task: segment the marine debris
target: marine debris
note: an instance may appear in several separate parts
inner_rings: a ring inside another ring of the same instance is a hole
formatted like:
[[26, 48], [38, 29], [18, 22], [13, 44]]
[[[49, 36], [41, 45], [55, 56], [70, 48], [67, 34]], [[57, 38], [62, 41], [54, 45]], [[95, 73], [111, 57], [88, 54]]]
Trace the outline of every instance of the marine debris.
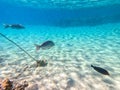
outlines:
[[105, 75], [110, 75], [108, 71], [100, 67], [95, 66], [91, 65], [91, 67], [92, 67], [98, 72]]
[[[43, 61], [45, 60], [38, 60], [34, 58], [25, 50], [18, 45], [18, 44], [11, 40], [7, 37], [1, 33], [0, 34], [0, 35], [15, 45], [25, 53], [31, 58], [36, 61], [37, 66], [46, 66], [47, 64], [48, 63]], [[49, 46], [49, 45], [48, 44], [48, 46]], [[50, 46], [51, 46], [51, 45], [50, 44]]]
[[45, 60], [38, 60], [36, 61], [37, 65], [36, 67], [38, 67], [43, 66], [43, 67], [47, 65], [49, 63]]

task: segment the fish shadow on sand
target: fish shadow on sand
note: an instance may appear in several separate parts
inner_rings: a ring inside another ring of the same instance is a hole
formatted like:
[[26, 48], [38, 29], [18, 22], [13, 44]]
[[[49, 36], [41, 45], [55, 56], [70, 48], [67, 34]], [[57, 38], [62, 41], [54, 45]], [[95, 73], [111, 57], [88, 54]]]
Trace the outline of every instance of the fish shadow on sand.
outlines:
[[113, 33], [120, 35], [120, 28], [115, 28], [113, 31]]
[[4, 59], [0, 57], [0, 63], [5, 62], [5, 60]]
[[73, 44], [67, 43], [66, 46], [71, 47], [73, 46]]
[[108, 84], [114, 85], [114, 82], [110, 81], [112, 80], [107, 79], [103, 79], [104, 82]]
[[71, 90], [69, 89], [75, 85], [75, 81], [71, 78], [68, 78], [67, 83], [67, 85], [66, 90]]

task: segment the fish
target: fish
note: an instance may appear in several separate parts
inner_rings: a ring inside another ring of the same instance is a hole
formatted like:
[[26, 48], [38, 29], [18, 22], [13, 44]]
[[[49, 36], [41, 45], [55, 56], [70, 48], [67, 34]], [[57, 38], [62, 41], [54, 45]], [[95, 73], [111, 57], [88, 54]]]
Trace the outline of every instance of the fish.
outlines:
[[19, 24], [3, 24], [5, 29], [7, 28], [18, 29], [25, 29], [25, 27], [23, 25]]
[[95, 66], [91, 65], [92, 69], [93, 68], [98, 72], [105, 75], [110, 75], [108, 71], [100, 67]]
[[39, 50], [40, 48], [44, 50], [49, 49], [55, 45], [53, 41], [47, 41], [45, 42], [40, 45], [35, 44], [36, 48], [36, 50]]

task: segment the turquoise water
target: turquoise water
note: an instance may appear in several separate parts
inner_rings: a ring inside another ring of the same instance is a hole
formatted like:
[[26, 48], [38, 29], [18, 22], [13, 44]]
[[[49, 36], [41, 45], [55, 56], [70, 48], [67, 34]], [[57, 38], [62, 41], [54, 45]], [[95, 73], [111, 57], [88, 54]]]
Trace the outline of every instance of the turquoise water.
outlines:
[[61, 8], [76, 9], [90, 7], [96, 7], [110, 5], [119, 5], [120, 3], [120, 1], [118, 0], [11, 0], [13, 1], [9, 0], [1, 0], [1, 1], [14, 4], [26, 6], [31, 6], [35, 8]]
[[[0, 60], [1, 58], [0, 67], [0, 76], [1, 78], [5, 77], [9, 77], [13, 79], [20, 73], [22, 73], [21, 75], [16, 78], [19, 80], [26, 80], [30, 82], [31, 83], [35, 83], [38, 85], [39, 89], [46, 90], [80, 90], [78, 89], [85, 90], [119, 90], [120, 88], [120, 75], [119, 77], [120, 71], [119, 65], [120, 63], [120, 55], [119, 57], [120, 51], [120, 23], [115, 23], [117, 24], [106, 24], [92, 27], [72, 27], [64, 28], [48, 26], [36, 26], [28, 25], [27, 24], [26, 29], [21, 30], [7, 29], [3, 29], [1, 26], [0, 32], [4, 34], [23, 48], [31, 55], [35, 58], [38, 59], [44, 59], [48, 61], [48, 65], [45, 67], [40, 67], [36, 68], [35, 65], [35, 61], [28, 56], [22, 51], [17, 47], [7, 40], [0, 36]], [[41, 50], [37, 52], [36, 52], [34, 44], [40, 44], [46, 41], [51, 40], [55, 42], [55, 46], [52, 48], [48, 50]], [[110, 76], [105, 76], [97, 72], [90, 66], [91, 64], [105, 68], [110, 74]], [[23, 72], [23, 70], [26, 66], [30, 67], [28, 68]]]
[[[26, 80], [30, 84], [26, 90], [120, 90], [120, 11], [119, 13], [120, 7], [120, 0], [48, 0], [4, 0], [0, 0], [0, 32], [13, 41], [22, 48], [29, 54], [34, 57], [32, 58], [23, 51], [12, 43], [0, 35], [0, 80], [4, 78], [8, 78], [12, 80], [21, 82]], [[44, 42], [50, 40], [54, 42], [55, 46], [47, 50], [42, 50], [36, 51], [35, 43], [40, 45]], [[5, 29], [3, 24], [22, 24], [26, 29], [15, 29], [9, 28]], [[91, 65], [97, 66], [103, 68], [109, 72], [110, 76], [101, 74], [93, 69]], [[35, 58], [37, 60], [45, 60], [49, 63], [44, 67], [36, 67], [36, 61], [33, 58]], [[37, 89], [32, 89], [33, 86]]]

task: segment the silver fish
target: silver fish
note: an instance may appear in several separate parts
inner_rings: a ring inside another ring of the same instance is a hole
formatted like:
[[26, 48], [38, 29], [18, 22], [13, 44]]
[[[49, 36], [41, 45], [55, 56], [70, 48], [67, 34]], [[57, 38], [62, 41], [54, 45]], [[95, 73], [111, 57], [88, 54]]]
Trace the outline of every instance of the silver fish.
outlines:
[[39, 50], [40, 48], [44, 50], [49, 49], [55, 45], [53, 41], [47, 41], [42, 44], [40, 45], [35, 44], [36, 48], [36, 50]]

